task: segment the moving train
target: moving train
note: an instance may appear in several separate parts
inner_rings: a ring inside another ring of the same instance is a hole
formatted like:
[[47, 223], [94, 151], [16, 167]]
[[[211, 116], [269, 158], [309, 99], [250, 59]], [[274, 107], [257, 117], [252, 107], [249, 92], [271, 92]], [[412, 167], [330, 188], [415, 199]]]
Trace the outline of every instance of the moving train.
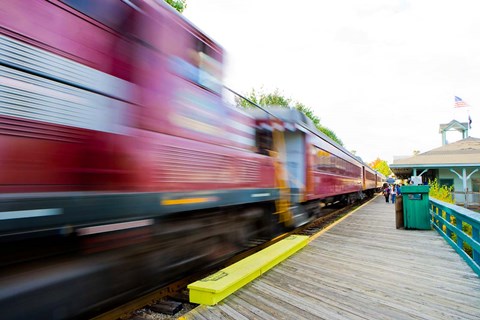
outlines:
[[160, 0], [35, 0], [13, 1], [2, 0], [0, 14], [0, 253], [0, 309], [4, 318], [60, 319], [88, 316], [191, 272], [217, 263], [248, 246], [251, 239], [270, 239], [283, 231], [306, 223], [321, 214], [322, 207], [338, 201], [349, 202], [373, 194], [386, 179], [349, 152], [318, 131], [307, 117], [296, 110], [269, 108], [270, 112], [241, 110], [225, 104], [222, 83], [224, 51], [221, 46]]

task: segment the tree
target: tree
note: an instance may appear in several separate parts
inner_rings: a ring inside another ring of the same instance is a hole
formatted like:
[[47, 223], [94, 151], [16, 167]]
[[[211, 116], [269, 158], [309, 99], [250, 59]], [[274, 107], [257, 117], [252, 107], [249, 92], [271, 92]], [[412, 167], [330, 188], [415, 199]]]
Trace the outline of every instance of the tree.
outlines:
[[163, 0], [167, 3], [180, 13], [182, 13], [185, 9], [187, 7], [186, 0]]
[[377, 159], [373, 161], [373, 162], [369, 164], [370, 167], [376, 170], [382, 174], [387, 177], [392, 174], [392, 172], [386, 161], [381, 159], [377, 157]]
[[317, 129], [324, 133], [326, 135], [334, 141], [338, 143], [339, 145], [344, 146], [343, 143], [343, 141], [339, 138], [338, 137], [332, 130], [322, 125], [318, 126], [317, 125]]
[[[291, 104], [292, 100], [283, 96], [277, 88], [271, 93], [265, 93], [262, 88], [258, 93], [254, 88], [249, 93], [245, 95], [246, 98], [255, 103], [262, 106], [276, 105], [278, 106], [287, 107]], [[235, 100], [237, 107], [248, 108], [257, 108], [250, 103], [246, 100], [236, 96]]]
[[[322, 132], [334, 141], [343, 146], [343, 143], [333, 131], [325, 126], [321, 125], [319, 117], [315, 115], [312, 109], [297, 101], [294, 101], [290, 98], [285, 97], [277, 88], [271, 93], [265, 93], [262, 89], [258, 91], [252, 88], [251, 92], [245, 95], [247, 99], [261, 106], [270, 106], [274, 105], [288, 108], [292, 107], [304, 113], [308, 117], [310, 118], [317, 129]], [[244, 108], [256, 108], [251, 103], [239, 97], [235, 97], [236, 106]]]

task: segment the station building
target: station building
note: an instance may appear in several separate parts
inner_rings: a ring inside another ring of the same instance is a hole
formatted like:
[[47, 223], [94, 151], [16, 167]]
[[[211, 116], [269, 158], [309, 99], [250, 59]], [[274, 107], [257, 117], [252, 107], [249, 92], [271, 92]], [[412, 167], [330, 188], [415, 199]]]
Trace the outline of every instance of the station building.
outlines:
[[[390, 167], [394, 174], [401, 179], [407, 179], [415, 176], [419, 177], [423, 183], [428, 183], [429, 180], [437, 179], [440, 185], [450, 186], [454, 186], [455, 203], [459, 205], [464, 205], [470, 207], [478, 207], [480, 204], [480, 139], [471, 137], [468, 137], [468, 123], [462, 123], [454, 120], [448, 124], [440, 125], [440, 131], [442, 134], [442, 146], [432, 150], [409, 157], [394, 160]], [[463, 139], [450, 144], [446, 143], [445, 132], [453, 128], [459, 131], [463, 130]]]

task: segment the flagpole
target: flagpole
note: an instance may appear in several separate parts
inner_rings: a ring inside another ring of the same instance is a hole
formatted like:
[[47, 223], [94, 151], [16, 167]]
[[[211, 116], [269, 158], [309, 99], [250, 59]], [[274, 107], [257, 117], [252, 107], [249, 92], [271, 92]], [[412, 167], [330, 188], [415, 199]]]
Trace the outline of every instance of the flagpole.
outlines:
[[467, 117], [468, 115], [467, 122], [468, 123], [467, 130], [467, 139], [470, 135], [471, 123], [471, 119], [469, 111], [470, 107], [468, 105], [467, 110]]
[[466, 138], [468, 138], [470, 133], [469, 132], [469, 128], [470, 130], [469, 125], [470, 127], [469, 120], [470, 116], [469, 115], [469, 108], [466, 108], [467, 114], [467, 119], [466, 124], [467, 122]]

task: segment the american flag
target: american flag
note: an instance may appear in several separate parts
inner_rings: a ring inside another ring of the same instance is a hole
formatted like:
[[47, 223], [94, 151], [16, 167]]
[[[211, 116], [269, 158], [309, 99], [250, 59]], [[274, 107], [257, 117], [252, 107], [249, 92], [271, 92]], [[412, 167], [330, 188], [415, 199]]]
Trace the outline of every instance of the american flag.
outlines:
[[467, 107], [468, 105], [467, 103], [463, 101], [460, 97], [456, 96], [455, 97], [455, 102], [454, 106], [457, 107]]

